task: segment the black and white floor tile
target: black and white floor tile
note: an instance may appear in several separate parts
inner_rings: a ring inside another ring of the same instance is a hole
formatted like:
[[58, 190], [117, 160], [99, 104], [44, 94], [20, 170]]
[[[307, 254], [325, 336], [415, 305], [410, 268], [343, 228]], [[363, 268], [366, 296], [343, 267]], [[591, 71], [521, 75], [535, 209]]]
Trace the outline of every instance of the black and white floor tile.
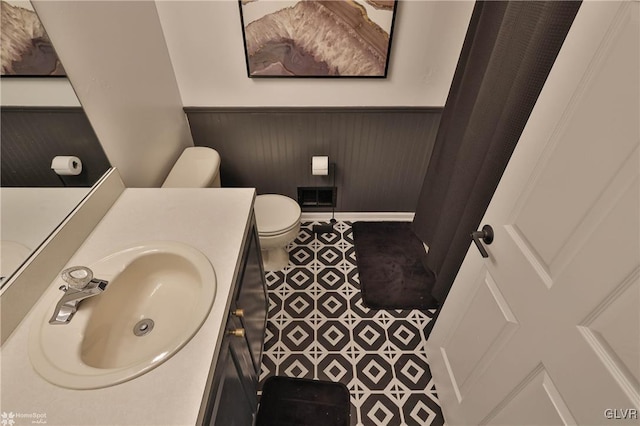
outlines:
[[351, 425], [442, 425], [443, 419], [424, 348], [426, 340], [423, 331], [432, 318], [433, 311], [404, 310], [400, 311], [370, 310], [363, 305], [356, 265], [351, 222], [337, 222], [335, 226], [336, 233], [316, 235], [311, 230], [313, 223], [303, 223], [298, 238], [289, 246], [290, 262], [286, 269], [266, 274], [269, 303], [268, 321], [260, 383], [260, 390], [264, 380], [273, 375], [334, 381], [344, 383], [351, 393]]

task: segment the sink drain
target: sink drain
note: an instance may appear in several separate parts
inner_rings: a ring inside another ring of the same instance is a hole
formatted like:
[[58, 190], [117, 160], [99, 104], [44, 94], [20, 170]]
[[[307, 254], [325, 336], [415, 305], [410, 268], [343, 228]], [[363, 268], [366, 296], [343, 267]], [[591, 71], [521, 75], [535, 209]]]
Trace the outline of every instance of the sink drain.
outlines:
[[136, 323], [136, 324], [133, 329], [133, 333], [137, 336], [143, 336], [149, 333], [153, 330], [154, 326], [154, 321], [150, 319], [144, 319]]

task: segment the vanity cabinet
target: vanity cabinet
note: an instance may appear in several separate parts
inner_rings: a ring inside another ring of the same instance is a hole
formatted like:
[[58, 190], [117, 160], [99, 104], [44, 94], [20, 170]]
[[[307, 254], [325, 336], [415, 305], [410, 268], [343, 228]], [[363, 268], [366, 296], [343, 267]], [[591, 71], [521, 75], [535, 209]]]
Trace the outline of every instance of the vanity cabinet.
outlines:
[[208, 398], [204, 421], [204, 425], [229, 426], [242, 425], [251, 426], [257, 409], [257, 386], [260, 373], [262, 352], [266, 326], [267, 309], [266, 286], [259, 242], [254, 218], [252, 216], [249, 229], [244, 238], [242, 259], [237, 270], [236, 280], [221, 347], [215, 369], [210, 394]]

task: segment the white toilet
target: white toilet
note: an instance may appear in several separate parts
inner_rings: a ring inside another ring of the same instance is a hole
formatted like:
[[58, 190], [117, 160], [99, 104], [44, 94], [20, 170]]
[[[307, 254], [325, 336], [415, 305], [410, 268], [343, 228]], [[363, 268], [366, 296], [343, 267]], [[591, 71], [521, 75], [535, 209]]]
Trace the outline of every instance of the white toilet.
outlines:
[[187, 147], [180, 156], [169, 173], [162, 186], [164, 188], [196, 188], [221, 187], [219, 172], [220, 168], [220, 157], [217, 151], [211, 148], [205, 147]]
[[[301, 208], [293, 199], [282, 195], [270, 194], [256, 196], [254, 208], [265, 271], [273, 271], [282, 269], [288, 265], [289, 257], [285, 247], [296, 238], [300, 229]], [[162, 185], [163, 188], [195, 188], [220, 187], [219, 171], [220, 167], [220, 157], [216, 150], [206, 147], [188, 147], [182, 153]]]
[[265, 271], [281, 270], [288, 265], [289, 257], [285, 247], [296, 238], [300, 230], [301, 214], [300, 206], [292, 199], [286, 196], [275, 194], [265, 194], [256, 196], [254, 208]]

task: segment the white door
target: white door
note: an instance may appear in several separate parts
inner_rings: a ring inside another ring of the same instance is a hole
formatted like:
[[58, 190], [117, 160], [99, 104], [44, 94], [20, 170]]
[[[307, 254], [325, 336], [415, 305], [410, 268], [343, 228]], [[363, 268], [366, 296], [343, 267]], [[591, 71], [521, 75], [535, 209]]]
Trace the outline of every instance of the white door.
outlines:
[[493, 243], [485, 246], [490, 256], [485, 260], [472, 244], [427, 344], [427, 353], [447, 425], [468, 424], [540, 425], [563, 424], [637, 424], [640, 405], [640, 330], [639, 95], [639, 2], [584, 2], [573, 25], [482, 223], [492, 225], [496, 234]]

